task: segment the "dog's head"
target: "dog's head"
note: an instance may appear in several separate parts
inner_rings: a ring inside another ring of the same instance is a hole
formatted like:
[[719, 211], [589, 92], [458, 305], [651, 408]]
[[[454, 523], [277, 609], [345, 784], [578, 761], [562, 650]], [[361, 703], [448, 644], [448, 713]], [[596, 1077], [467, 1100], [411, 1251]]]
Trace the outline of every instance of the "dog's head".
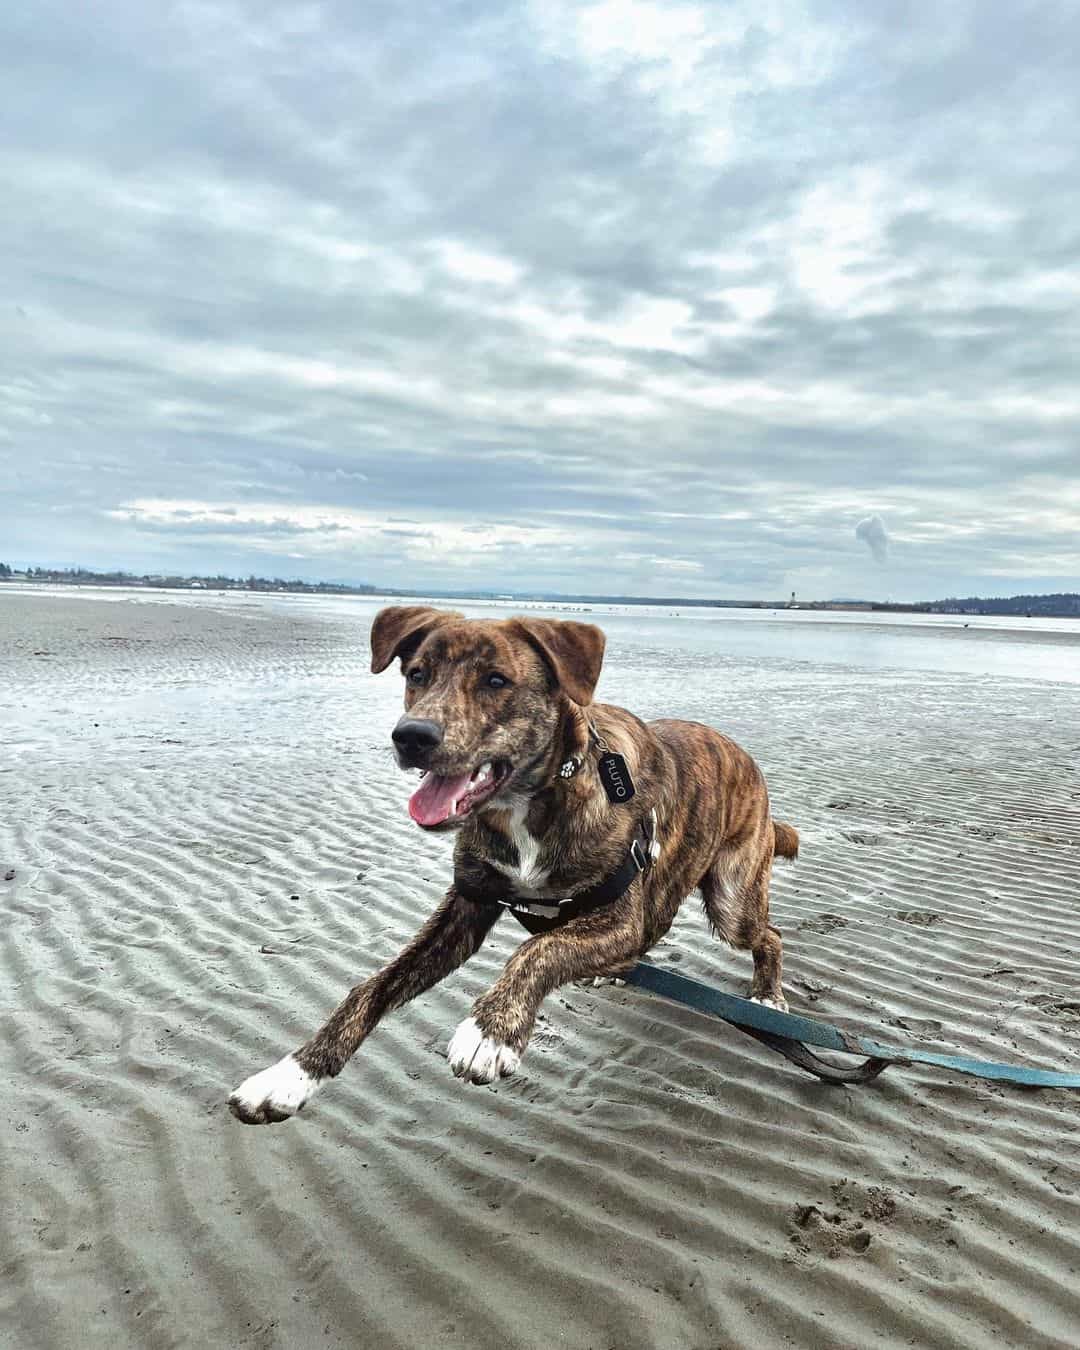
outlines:
[[556, 736], [565, 721], [569, 705], [589, 704], [601, 669], [605, 640], [602, 630], [590, 624], [515, 618], [501, 621], [466, 620], [462, 615], [426, 607], [390, 607], [377, 614], [371, 632], [372, 672], [382, 672], [397, 657], [406, 681], [405, 713], [391, 734], [399, 765], [425, 771], [423, 782], [410, 801], [411, 817], [428, 830], [460, 827], [474, 812], [534, 793], [548, 775]]

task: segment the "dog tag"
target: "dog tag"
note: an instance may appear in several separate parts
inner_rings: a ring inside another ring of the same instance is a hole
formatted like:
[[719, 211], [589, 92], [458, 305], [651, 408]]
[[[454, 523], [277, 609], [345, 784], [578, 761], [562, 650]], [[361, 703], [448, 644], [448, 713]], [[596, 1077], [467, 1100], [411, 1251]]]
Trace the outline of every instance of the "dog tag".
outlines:
[[599, 775], [605, 791], [610, 801], [616, 804], [629, 802], [635, 795], [635, 786], [629, 769], [623, 756], [607, 749], [601, 756], [598, 762]]

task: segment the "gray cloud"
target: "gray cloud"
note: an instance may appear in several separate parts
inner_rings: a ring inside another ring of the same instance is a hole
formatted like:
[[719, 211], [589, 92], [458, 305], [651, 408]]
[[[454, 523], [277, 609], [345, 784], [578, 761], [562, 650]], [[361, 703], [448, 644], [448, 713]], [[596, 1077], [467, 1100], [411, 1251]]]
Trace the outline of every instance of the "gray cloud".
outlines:
[[888, 560], [888, 548], [889, 540], [885, 526], [880, 516], [873, 515], [860, 520], [855, 526], [855, 537], [867, 545], [876, 562], [881, 565], [885, 565]]
[[[106, 0], [90, 13], [47, 2], [0, 15], [0, 73], [7, 97], [0, 163], [9, 192], [0, 222], [0, 479], [4, 486], [3, 554], [20, 561], [287, 572], [411, 584], [748, 594], [852, 595], [866, 579], [849, 531], [874, 505], [905, 552], [903, 585], [911, 596], [1080, 586], [1076, 282], [1080, 232], [1079, 74], [1072, 5], [860, 7], [808, 0], [774, 18], [760, 7], [541, 0], [519, 5], [259, 4], [220, 0], [164, 7]], [[404, 515], [415, 538], [390, 533]]]

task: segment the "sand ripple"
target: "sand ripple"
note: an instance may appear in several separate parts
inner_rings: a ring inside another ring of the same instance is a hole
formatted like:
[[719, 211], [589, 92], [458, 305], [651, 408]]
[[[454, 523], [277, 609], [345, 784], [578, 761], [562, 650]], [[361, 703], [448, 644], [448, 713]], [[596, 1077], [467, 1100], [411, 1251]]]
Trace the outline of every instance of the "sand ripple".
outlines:
[[[469, 967], [386, 1024], [302, 1119], [275, 1129], [241, 1130], [223, 1107], [227, 1090], [301, 1040], [352, 982], [377, 968], [410, 936], [447, 883], [447, 844], [417, 835], [403, 808], [408, 789], [383, 748], [400, 691], [366, 674], [366, 610], [322, 618], [317, 607], [129, 605], [0, 597], [0, 715], [11, 732], [0, 780], [0, 893], [0, 1053], [6, 1090], [0, 1144], [0, 1341], [6, 1346], [460, 1346], [464, 1347], [1075, 1346], [1080, 1342], [1080, 1093], [1026, 1091], [924, 1071], [889, 1071], [873, 1089], [824, 1089], [725, 1026], [630, 989], [568, 989], [551, 998], [520, 1075], [490, 1090], [453, 1080], [442, 1056], [448, 1036], [518, 939], [508, 922]], [[708, 719], [745, 742], [767, 769], [778, 815], [800, 826], [804, 858], [776, 875], [773, 912], [784, 933], [792, 1008], [929, 1046], [1080, 1069], [1080, 908], [1075, 897], [1080, 814], [1080, 692], [1072, 685], [713, 659], [688, 673], [659, 649], [613, 641], [605, 693], [643, 713]], [[709, 940], [693, 901], [655, 958], [741, 992], [749, 963]]]

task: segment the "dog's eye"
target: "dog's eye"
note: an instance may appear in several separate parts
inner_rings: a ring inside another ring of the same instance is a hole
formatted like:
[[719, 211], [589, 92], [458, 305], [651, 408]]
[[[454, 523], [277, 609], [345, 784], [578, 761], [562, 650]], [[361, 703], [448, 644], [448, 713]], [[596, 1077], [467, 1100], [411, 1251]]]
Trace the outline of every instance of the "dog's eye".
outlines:
[[414, 668], [408, 672], [407, 679], [409, 684], [416, 686], [423, 686], [426, 682], [425, 672], [420, 668]]
[[500, 689], [510, 684], [507, 678], [496, 672], [492, 672], [487, 678], [486, 683], [489, 688]]

